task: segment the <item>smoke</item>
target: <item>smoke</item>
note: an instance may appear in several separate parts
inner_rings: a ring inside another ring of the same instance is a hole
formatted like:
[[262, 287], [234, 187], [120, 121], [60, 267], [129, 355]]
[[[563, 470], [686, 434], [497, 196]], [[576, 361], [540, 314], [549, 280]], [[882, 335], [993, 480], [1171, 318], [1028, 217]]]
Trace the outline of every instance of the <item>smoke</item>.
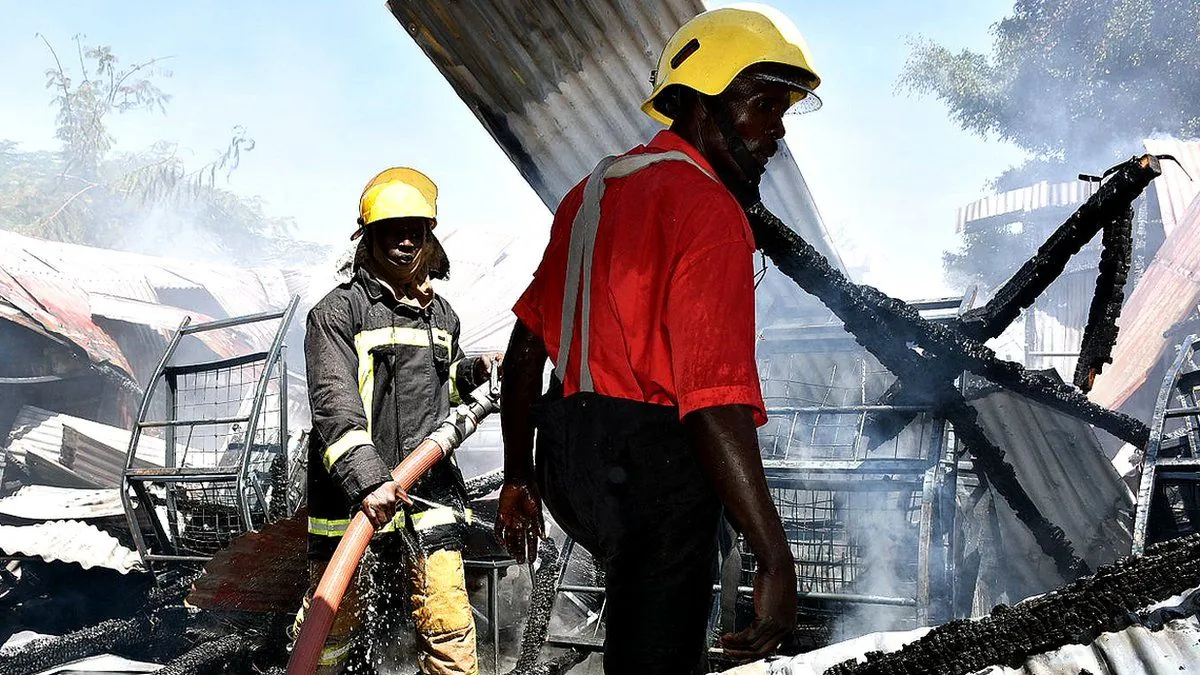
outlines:
[[202, 262], [225, 264], [231, 263], [216, 235], [198, 226], [191, 214], [175, 206], [155, 201], [142, 212], [141, 217], [123, 230], [119, 248], [127, 251], [149, 255], [181, 258]]
[[[848, 542], [857, 559], [852, 580], [846, 585], [844, 592], [860, 595], [907, 599], [917, 598], [917, 558], [918, 542], [913, 535], [919, 531], [914, 516], [912, 493], [869, 492], [865, 493], [846, 493], [841, 500], [840, 517], [844, 518]], [[910, 629], [916, 626], [915, 608], [880, 604], [850, 603], [833, 625], [833, 641], [841, 641], [874, 632]]]

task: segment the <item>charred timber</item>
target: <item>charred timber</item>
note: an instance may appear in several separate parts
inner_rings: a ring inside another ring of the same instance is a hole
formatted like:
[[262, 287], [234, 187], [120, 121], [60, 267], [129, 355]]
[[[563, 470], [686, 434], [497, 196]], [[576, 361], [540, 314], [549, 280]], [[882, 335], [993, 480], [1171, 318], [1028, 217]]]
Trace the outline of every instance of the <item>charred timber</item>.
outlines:
[[540, 564], [532, 579], [533, 584], [525, 627], [520, 643], [518, 659], [510, 675], [530, 675], [543, 672], [545, 664], [539, 664], [538, 660], [542, 647], [546, 641], [556, 593], [556, 586], [562, 561], [559, 560], [559, 552], [552, 539], [546, 538], [539, 543], [538, 554]]
[[[960, 371], [953, 359], [935, 360], [910, 348], [907, 343], [915, 342], [923, 346], [949, 343], [954, 336], [935, 332], [942, 328], [921, 319], [913, 308], [870, 287], [853, 284], [812, 247], [758, 203], [748, 210], [757, 243], [784, 274], [825, 303], [843, 322], [847, 330], [886, 367], [909, 386], [918, 386], [934, 398], [935, 412], [953, 424], [991, 482], [1034, 536], [1042, 550], [1054, 561], [1059, 572], [1065, 579], [1074, 579], [1087, 571], [1087, 566], [1077, 556], [1062, 530], [1042, 515], [1018, 480], [1012, 467], [1005, 461], [1003, 451], [990, 441], [976, 423], [976, 414], [951, 383]], [[957, 351], [966, 352], [969, 347], [958, 347]]]
[[213, 640], [202, 643], [173, 660], [162, 669], [157, 671], [158, 675], [218, 675], [231, 672], [251, 672], [247, 658], [263, 646], [261, 639], [250, 638], [239, 633], [232, 633]]
[[13, 675], [24, 675], [41, 672], [69, 662], [105, 653], [118, 653], [134, 651], [148, 644], [156, 644], [166, 637], [181, 634], [186, 621], [186, 610], [179, 605], [132, 618], [108, 620], [61, 636], [34, 640], [12, 649], [0, 651], [0, 672]]
[[1112, 352], [1115, 345], [1119, 329], [1116, 323], [1124, 302], [1124, 290], [1132, 260], [1133, 236], [1133, 209], [1128, 209], [1122, 216], [1104, 229], [1103, 244], [1098, 276], [1074, 376], [1074, 384], [1085, 392], [1091, 391], [1096, 375], [1101, 373], [1105, 365], [1112, 362]]
[[501, 487], [504, 482], [504, 470], [501, 468], [476, 476], [465, 481], [465, 489], [468, 500], [475, 500], [490, 494]]
[[[1105, 632], [1122, 630], [1134, 623], [1162, 621], [1153, 614], [1138, 616], [1140, 610], [1200, 586], [1200, 534], [1151, 546], [1145, 556], [1127, 558], [1100, 568], [1095, 576], [1010, 607], [1000, 604], [990, 615], [978, 620], [956, 620], [943, 625], [891, 654], [869, 653], [864, 663], [845, 662], [826, 671], [826, 675], [884, 675], [923, 672], [963, 675], [996, 666], [1021, 667], [1029, 658], [1073, 644], [1089, 644]], [[1183, 602], [1187, 612], [1195, 612], [1194, 597]]]
[[[1062, 274], [1068, 262], [1103, 228], [1106, 232], [1104, 246], [1107, 252], [1110, 244], [1131, 247], [1132, 240], [1113, 241], [1108, 232], [1112, 225], [1120, 226], [1130, 214], [1132, 203], [1161, 172], [1160, 160], [1151, 154], [1133, 158], [1112, 169], [1109, 177], [1092, 196], [1063, 223], [1026, 263], [997, 291], [988, 303], [948, 323], [952, 331], [982, 343], [998, 336]], [[902, 413], [873, 414], [868, 422], [873, 431], [872, 448], [891, 439], [911, 421], [913, 415]], [[918, 392], [907, 393], [903, 382], [896, 382], [880, 400], [881, 405], [908, 405], [920, 403]], [[1097, 334], [1095, 342], [1096, 358], [1105, 359], [1112, 352], [1102, 350], [1108, 334]], [[1122, 436], [1122, 440], [1144, 447], [1144, 441], [1139, 443]], [[1081, 381], [1078, 371], [1075, 378], [1077, 384]], [[1119, 316], [1119, 301], [1114, 309]], [[1115, 328], [1111, 337], [1115, 343]]]
[[1094, 404], [1075, 388], [1045, 374], [1026, 370], [1018, 364], [999, 359], [992, 350], [979, 342], [924, 319], [913, 307], [872, 287], [852, 283], [807, 242], [784, 224], [759, 202], [747, 210], [756, 241], [765, 254], [803, 289], [817, 297], [839, 317], [858, 342], [868, 348], [871, 334], [885, 329], [902, 340], [919, 346], [930, 356], [947, 362], [953, 371], [968, 371], [1050, 407], [1090, 423], [1129, 443], [1143, 447], [1149, 436], [1149, 428], [1138, 420]]
[[1063, 273], [1068, 263], [1104, 226], [1124, 219], [1134, 201], [1162, 171], [1158, 158], [1152, 155], [1144, 155], [1129, 160], [1113, 169], [1111, 174], [1100, 187], [1038, 250], [995, 294], [992, 299], [981, 308], [967, 312], [956, 327], [961, 334], [983, 341], [997, 337]]

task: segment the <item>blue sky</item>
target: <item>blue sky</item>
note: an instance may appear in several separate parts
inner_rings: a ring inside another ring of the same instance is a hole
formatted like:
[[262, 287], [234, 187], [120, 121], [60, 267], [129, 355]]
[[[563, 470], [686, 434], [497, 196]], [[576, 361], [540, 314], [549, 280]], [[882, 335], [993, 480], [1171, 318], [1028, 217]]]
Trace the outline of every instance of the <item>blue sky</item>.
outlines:
[[[551, 216], [504, 155], [381, 2], [217, 2], [199, 3], [58, 1], [37, 3], [4, 0], [0, 7], [0, 138], [18, 141], [24, 149], [54, 148], [53, 115], [43, 78], [51, 57], [37, 34], [44, 34], [62, 55], [72, 53], [71, 36], [83, 33], [88, 44], [108, 44], [125, 64], [158, 56], [172, 56], [162, 65], [173, 73], [159, 85], [173, 97], [166, 116], [132, 115], [116, 118], [110, 126], [120, 149], [138, 149], [160, 139], [176, 142], [199, 164], [210, 161], [227, 142], [235, 125], [243, 125], [258, 144], [229, 181], [230, 189], [265, 198], [269, 213], [295, 218], [302, 238], [340, 246], [352, 228], [360, 188], [375, 171], [397, 163], [420, 167], [439, 181], [441, 221], [482, 228], [547, 228]], [[940, 103], [895, 92], [895, 82], [907, 56], [906, 38], [920, 34], [952, 47], [986, 50], [992, 41], [988, 28], [1011, 8], [1012, 0], [844, 1], [777, 1], [772, 3], [791, 16], [808, 39], [822, 77], [823, 110], [788, 120], [788, 141], [846, 262], [869, 267], [861, 279], [906, 298], [945, 294], [940, 251], [955, 246], [954, 209], [985, 194], [985, 182], [1023, 156], [1012, 146], [971, 136], [955, 127]]]

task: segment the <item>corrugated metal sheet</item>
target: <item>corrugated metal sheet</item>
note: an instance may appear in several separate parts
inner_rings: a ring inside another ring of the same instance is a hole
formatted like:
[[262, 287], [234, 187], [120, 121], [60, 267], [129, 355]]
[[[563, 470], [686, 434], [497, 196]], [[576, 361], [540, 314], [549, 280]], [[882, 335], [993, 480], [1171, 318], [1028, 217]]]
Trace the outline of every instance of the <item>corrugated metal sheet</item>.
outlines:
[[548, 233], [530, 230], [507, 233], [461, 228], [442, 233], [438, 232], [452, 262], [452, 275], [446, 282], [437, 282], [439, 292], [449, 300], [460, 318], [462, 327], [459, 343], [466, 352], [504, 351], [515, 319], [511, 309], [532, 278], [532, 274], [540, 259]]
[[[970, 401], [988, 438], [1003, 449], [1020, 482], [1040, 512], [1052, 523], [1062, 528], [1078, 555], [1094, 569], [1129, 554], [1133, 497], [1106, 455], [1091, 425], [1009, 392], [996, 391]], [[976, 595], [975, 612], [984, 612], [1006, 595], [1007, 601], [1046, 591], [1065, 583], [1024, 525], [1019, 522], [1001, 496], [989, 495], [990, 507], [995, 512], [1001, 539], [987, 555], [998, 556], [993, 562], [1004, 565], [1003, 578], [987, 578], [981, 573]], [[978, 511], [977, 504], [960, 503], [965, 511]]]
[[86, 569], [101, 567], [112, 569], [123, 574], [144, 569], [137, 552], [122, 546], [116, 538], [88, 524], [78, 521], [54, 521], [28, 526], [0, 526], [0, 550], [10, 555], [22, 555], [41, 558], [45, 560], [79, 564]]
[[1061, 183], [1040, 182], [1033, 185], [988, 196], [957, 209], [956, 232], [962, 232], [968, 223], [1010, 213], [1031, 211], [1051, 206], [1071, 206], [1082, 204], [1098, 189], [1098, 183], [1075, 180]]
[[[91, 447], [85, 451], [78, 450], [70, 464], [72, 469], [84, 476], [103, 478], [105, 488], [118, 486], [124, 469], [125, 453], [130, 437], [130, 431], [88, 420], [25, 405], [19, 412], [8, 440], [8, 453], [23, 464], [27, 452], [34, 452], [62, 463], [62, 450], [65, 424], [109, 449]], [[138, 459], [150, 465], [163, 466], [166, 447], [162, 440], [144, 435], [139, 442]]]
[[[0, 306], [7, 306], [4, 317], [56, 341], [82, 348], [95, 363], [108, 363], [132, 376], [131, 367], [115, 342], [91, 320], [86, 293], [73, 286], [48, 275], [49, 267], [42, 273], [30, 273], [28, 265], [9, 265], [13, 259], [33, 260], [20, 249], [8, 249], [0, 263]], [[16, 235], [0, 232], [0, 247], [13, 243], [4, 240]]]
[[1093, 268], [1062, 274], [1033, 305], [1032, 313], [1034, 324], [1033, 339], [1025, 356], [1025, 366], [1032, 369], [1054, 369], [1065, 382], [1073, 381], [1076, 364], [1095, 289], [1097, 271]]
[[[586, 177], [603, 156], [625, 151], [650, 139], [659, 127], [639, 110], [641, 101], [650, 92], [649, 75], [665, 42], [684, 21], [705, 9], [701, 0], [678, 0], [578, 2], [567, 0], [513, 0], [497, 3], [481, 0], [439, 0], [419, 3], [391, 0], [387, 5], [511, 159], [542, 200], [552, 211], [573, 185]], [[764, 202], [826, 256], [841, 266], [801, 173], [782, 143], [780, 153], [770, 164], [763, 186]]]
[[1090, 395], [1091, 400], [1106, 407], [1116, 408], [1122, 405], [1143, 385], [1163, 352], [1170, 347], [1164, 334], [1172, 326], [1195, 310], [1200, 299], [1200, 198], [1193, 200], [1179, 225], [1167, 238], [1128, 299], [1118, 323], [1120, 330], [1113, 354], [1113, 363], [1105, 367]]
[[[124, 321], [145, 322], [155, 328], [174, 330], [184, 314], [194, 315], [197, 321], [205, 319], [196, 307], [171, 308], [160, 304], [157, 289], [205, 289], [228, 316], [246, 315], [286, 306], [288, 289], [281, 271], [240, 269], [234, 266], [189, 262], [43, 240], [0, 231], [0, 311], [0, 316], [85, 348], [94, 362], [107, 361], [132, 375], [130, 363], [113, 339], [93, 321], [93, 314]], [[255, 324], [203, 337], [218, 355], [229, 355], [236, 344], [247, 343], [255, 350], [267, 349], [274, 335], [275, 325]]]
[[1190, 205], [1200, 192], [1200, 141], [1181, 141], [1173, 139], [1150, 139], [1143, 142], [1147, 152], [1153, 154], [1166, 154], [1174, 156], [1179, 162], [1162, 161], [1163, 174], [1152, 183], [1158, 200], [1163, 227], [1168, 237], [1183, 220]]
[[[1158, 155], [1163, 154], [1174, 156], [1179, 162], [1162, 161], [1163, 174], [1153, 184], [1165, 233], [1169, 235], [1181, 220], [1190, 203], [1200, 192], [1200, 141], [1182, 141], [1171, 139], [1149, 139], [1142, 141], [1145, 152]], [[1029, 186], [985, 197], [957, 209], [956, 231], [962, 232], [969, 223], [1005, 214], [1032, 211], [1051, 206], [1074, 206], [1084, 203], [1098, 188], [1099, 184], [1075, 180], [1061, 183], [1042, 182]]]
[[22, 488], [15, 494], [0, 500], [0, 515], [29, 520], [81, 520], [125, 515], [118, 489], [87, 489], [54, 487], [41, 485], [29, 485]]
[[102, 655], [85, 658], [74, 662], [37, 673], [36, 675], [67, 675], [71, 674], [82, 675], [114, 675], [120, 673], [153, 673], [166, 668], [161, 664], [131, 660], [113, 655]]
[[[1122, 631], [1105, 633], [1088, 645], [1068, 645], [1056, 651], [1031, 657], [1019, 668], [995, 666], [976, 672], [976, 675], [1055, 675], [1085, 673], [1112, 675], [1176, 675], [1200, 672], [1200, 622], [1193, 616], [1171, 622], [1159, 631], [1152, 631], [1142, 626], [1133, 626]], [[869, 652], [893, 652], [923, 637], [931, 629], [921, 628], [912, 631], [877, 633], [839, 643], [788, 659], [755, 663], [725, 671], [726, 675], [820, 675], [833, 666], [851, 659], [863, 660]]]
[[[89, 294], [91, 310], [94, 316], [148, 327], [156, 331], [165, 338], [178, 329], [184, 319], [190, 317], [193, 324], [210, 321], [214, 319], [198, 312], [171, 306], [97, 293]], [[245, 334], [240, 327], [199, 333], [194, 335], [219, 357], [226, 358], [264, 348], [269, 345], [256, 346], [262, 339], [259, 331], [252, 335]], [[156, 366], [162, 352], [154, 355], [153, 360]]]

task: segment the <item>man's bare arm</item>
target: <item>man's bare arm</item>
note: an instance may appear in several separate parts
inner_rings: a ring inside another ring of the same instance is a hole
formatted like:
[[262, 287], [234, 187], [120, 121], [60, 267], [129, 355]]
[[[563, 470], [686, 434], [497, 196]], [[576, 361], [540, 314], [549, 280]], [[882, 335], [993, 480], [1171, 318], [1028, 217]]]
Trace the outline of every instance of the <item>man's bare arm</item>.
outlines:
[[501, 386], [501, 421], [504, 446], [505, 484], [500, 494], [496, 534], [518, 562], [532, 561], [536, 557], [538, 541], [544, 533], [540, 499], [534, 484], [533, 465], [534, 429], [532, 409], [541, 394], [542, 377], [548, 357], [542, 340], [518, 320], [504, 356], [505, 374]]
[[704, 469], [730, 517], [745, 537], [758, 562], [754, 596], [755, 619], [751, 626], [739, 633], [723, 636], [722, 643], [729, 655], [738, 658], [761, 658], [769, 654], [794, 627], [796, 607], [796, 577], [794, 563], [778, 513], [770, 497], [759, 450], [752, 408], [742, 405], [728, 405], [698, 410], [687, 415], [684, 423]]

